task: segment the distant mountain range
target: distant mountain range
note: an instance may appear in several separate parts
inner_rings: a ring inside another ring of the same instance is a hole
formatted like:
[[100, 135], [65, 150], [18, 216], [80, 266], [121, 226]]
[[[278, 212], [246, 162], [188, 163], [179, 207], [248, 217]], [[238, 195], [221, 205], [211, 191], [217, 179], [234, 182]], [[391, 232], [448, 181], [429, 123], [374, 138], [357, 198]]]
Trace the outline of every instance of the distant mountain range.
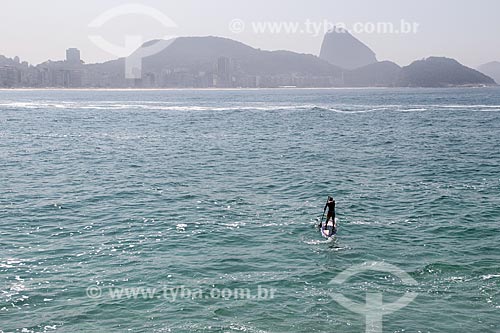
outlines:
[[307, 54], [301, 54], [289, 51], [265, 51], [253, 48], [240, 42], [229, 39], [217, 37], [182, 37], [175, 40], [169, 46], [158, 53], [143, 59], [143, 67], [145, 71], [158, 72], [165, 68], [188, 68], [198, 70], [210, 70], [220, 57], [228, 58], [234, 62], [233, 70], [250, 75], [280, 75], [292, 73], [299, 75], [324, 76], [340, 76], [341, 69], [331, 65], [327, 62], [313, 55]]
[[489, 76], [494, 79], [497, 83], [500, 83], [500, 62], [496, 61], [495, 61], [482, 65], [478, 68], [479, 71]]
[[[455, 60], [443, 57], [432, 57], [414, 62], [403, 68], [393, 62], [387, 61], [378, 62], [374, 52], [366, 45], [344, 30], [335, 30], [325, 35], [321, 48], [320, 57], [334, 65], [344, 69], [343, 82], [345, 86], [365, 87], [369, 86], [382, 87], [442, 87], [476, 85], [495, 85], [495, 81], [486, 75], [475, 70], [462, 65]], [[484, 67], [492, 73], [500, 74], [499, 63], [490, 63]]]
[[[160, 52], [143, 59], [142, 71], [146, 73], [159, 73], [166, 71], [184, 70], [191, 73], [204, 73], [212, 71], [217, 75], [221, 70], [217, 60], [221, 57], [231, 60], [230, 73], [234, 78], [234, 82], [228, 82], [234, 86], [245, 86], [245, 81], [237, 78], [259, 77], [264, 86], [275, 86], [284, 85], [307, 86], [398, 87], [439, 87], [473, 85], [495, 85], [494, 81], [486, 75], [460, 64], [455, 60], [446, 58], [432, 57], [414, 62], [408, 66], [402, 68], [398, 65], [389, 61], [377, 62], [374, 52], [348, 33], [329, 33], [325, 37], [319, 57], [287, 51], [264, 51], [227, 38], [213, 37], [182, 37], [172, 41]], [[110, 72], [123, 70], [123, 58], [103, 64], [102, 70]], [[164, 41], [152, 41], [142, 46], [145, 48]], [[135, 51], [140, 54], [142, 49]]]
[[[432, 57], [414, 62], [408, 66], [402, 67], [390, 61], [378, 62], [374, 52], [360, 41], [347, 32], [334, 31], [325, 35], [319, 56], [288, 51], [266, 51], [254, 48], [234, 40], [218, 37], [181, 37], [169, 41], [155, 40], [146, 43], [126, 60], [147, 53], [149, 48], [158, 47], [159, 52], [143, 58], [139, 74], [136, 79], [127, 79], [125, 69], [126, 59], [122, 58], [98, 64], [70, 64], [64, 61], [56, 62], [46, 62], [35, 67], [19, 63], [19, 58], [13, 60], [0, 56], [0, 86], [20, 86], [117, 87], [201, 87], [278, 87], [282, 86], [313, 87], [432, 87], [495, 85], [495, 81], [486, 75], [462, 65], [455, 60], [441, 57]], [[29, 72], [30, 83], [23, 83], [21, 78], [27, 76], [20, 73], [13, 73], [12, 68]], [[486, 64], [484, 68], [494, 75], [498, 65]], [[15, 81], [18, 76], [21, 81], [16, 85]], [[9, 84], [5, 84], [7, 76]]]

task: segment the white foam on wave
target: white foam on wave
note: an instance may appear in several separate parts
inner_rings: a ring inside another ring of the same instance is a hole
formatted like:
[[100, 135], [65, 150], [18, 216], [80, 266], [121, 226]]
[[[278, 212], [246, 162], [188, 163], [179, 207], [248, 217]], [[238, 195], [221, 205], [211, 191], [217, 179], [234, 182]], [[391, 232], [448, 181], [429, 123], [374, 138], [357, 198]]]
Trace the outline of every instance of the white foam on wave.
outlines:
[[326, 110], [332, 111], [337, 113], [350, 114], [369, 113], [371, 112], [384, 111], [390, 110], [390, 108], [384, 107], [382, 108], [375, 108], [363, 110], [342, 110], [334, 108], [329, 108]]
[[7, 103], [0, 103], [0, 107], [13, 108], [29, 109], [48, 108], [67, 108], [67, 104], [63, 103], [43, 102], [11, 102]]
[[305, 244], [312, 245], [328, 244], [334, 242], [334, 238], [328, 238], [330, 239], [320, 240], [308, 240], [304, 241]]
[[437, 107], [454, 109], [456, 108], [461, 109], [459, 108], [468, 109], [472, 109], [477, 108], [475, 109], [481, 108], [485, 109], [490, 108], [500, 109], [500, 105], [486, 105], [482, 104], [468, 105], [454, 104], [450, 104], [452, 105], [431, 105]]
[[424, 107], [415, 107], [403, 108], [400, 106], [389, 106], [377, 108], [369, 108], [369, 106], [368, 105], [366, 109], [354, 110], [344, 110], [337, 108], [327, 108], [327, 110], [332, 111], [337, 113], [348, 114], [359, 114], [377, 112], [419, 112], [432, 111], [428, 108]]
[[421, 105], [398, 105], [394, 104], [376, 105], [332, 105], [296, 104], [267, 104], [263, 102], [253, 102], [221, 106], [213, 105], [195, 105], [177, 104], [172, 101], [90, 101], [83, 102], [65, 101], [55, 101], [45, 100], [43, 101], [30, 102], [8, 101], [0, 103], [0, 107], [20, 109], [59, 109], [104, 110], [141, 110], [164, 111], [270, 111], [293, 110], [312, 110], [317, 109], [344, 114], [360, 114], [378, 112], [416, 112], [439, 111], [466, 110], [477, 112], [500, 112], [500, 105], [493, 105], [477, 104], [471, 105], [451, 104], [441, 105], [437, 104]]
[[180, 223], [176, 225], [176, 229], [179, 231], [185, 231], [185, 229], [186, 229], [188, 225], [183, 223]]
[[500, 105], [479, 105], [481, 104], [473, 105], [446, 105], [432, 104], [430, 105], [386, 105], [379, 107], [373, 107], [373, 105], [351, 105], [351, 107], [359, 108], [358, 110], [346, 109], [342, 109], [342, 107], [321, 107], [325, 110], [344, 114], [359, 114], [377, 112], [418, 112], [441, 111], [450, 111], [462, 109], [475, 112], [500, 112]]
[[495, 278], [500, 278], [500, 274], [490, 274], [486, 275], [483, 275], [482, 278], [483, 280], [487, 280]]
[[105, 110], [119, 110], [130, 109], [153, 110], [180, 111], [224, 111], [239, 110], [272, 111], [285, 110], [310, 109], [316, 107], [315, 105], [302, 104], [298, 105], [275, 104], [271, 105], [266, 105], [262, 103], [255, 103], [240, 105], [215, 106], [205, 105], [177, 105], [167, 101], [163, 102], [135, 101], [131, 102], [125, 101], [97, 101], [81, 102], [63, 101], [55, 102], [49, 101], [27, 102], [21, 102], [12, 101], [8, 102], [0, 103], [0, 107], [11, 108], [29, 109], [52, 108], [62, 109]]
[[405, 112], [418, 112], [429, 111], [429, 109], [425, 108], [411, 108], [407, 109], [398, 109], [394, 111]]

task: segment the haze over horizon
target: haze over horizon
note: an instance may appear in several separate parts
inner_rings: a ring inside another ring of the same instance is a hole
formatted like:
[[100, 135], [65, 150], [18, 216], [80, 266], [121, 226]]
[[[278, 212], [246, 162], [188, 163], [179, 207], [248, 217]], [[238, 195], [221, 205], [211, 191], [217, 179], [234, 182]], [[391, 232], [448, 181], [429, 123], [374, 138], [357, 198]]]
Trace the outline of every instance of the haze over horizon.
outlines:
[[[483, 0], [481, 6], [471, 2], [458, 4], [450, 0], [435, 2], [428, 0], [410, 3], [393, 0], [384, 0], [375, 2], [361, 1], [313, 1], [307, 7], [298, 1], [290, 1], [285, 4], [276, 1], [269, 3], [259, 0], [248, 3], [239, 3], [223, 0], [213, 3], [191, 0], [178, 3], [171, 1], [146, 0], [135, 3], [154, 8], [171, 19], [178, 27], [168, 29], [150, 17], [141, 14], [117, 17], [98, 28], [89, 28], [89, 23], [104, 12], [116, 6], [135, 2], [121, 0], [73, 2], [58, 0], [38, 1], [21, 0], [3, 4], [2, 11], [7, 14], [0, 22], [0, 28], [10, 34], [3, 34], [0, 44], [0, 54], [10, 57], [16, 56], [35, 65], [47, 60], [60, 60], [64, 58], [64, 51], [71, 47], [80, 48], [85, 63], [92, 63], [115, 59], [115, 55], [107, 53], [90, 41], [89, 36], [97, 33], [116, 45], [124, 45], [124, 35], [140, 35], [143, 41], [170, 36], [203, 36], [212, 35], [234, 39], [254, 47], [269, 50], [282, 49], [318, 55], [324, 33], [311, 33], [282, 31], [278, 33], [269, 31], [257, 33], [251, 29], [254, 22], [296, 22], [302, 24], [308, 21], [318, 24], [322, 22], [345, 23], [349, 29], [357, 22], [366, 23], [391, 22], [398, 25], [401, 20], [418, 24], [418, 32], [406, 34], [372, 33], [355, 33], [354, 35], [374, 50], [379, 60], [391, 60], [404, 66], [415, 60], [430, 56], [444, 56], [454, 58], [468, 66], [475, 67], [488, 62], [500, 59], [500, 46], [494, 33], [500, 31], [500, 22], [496, 17], [500, 7], [500, 3], [493, 0]], [[230, 29], [230, 24], [236, 19], [244, 23], [244, 30], [236, 33]], [[129, 25], [133, 18], [134, 26]]]

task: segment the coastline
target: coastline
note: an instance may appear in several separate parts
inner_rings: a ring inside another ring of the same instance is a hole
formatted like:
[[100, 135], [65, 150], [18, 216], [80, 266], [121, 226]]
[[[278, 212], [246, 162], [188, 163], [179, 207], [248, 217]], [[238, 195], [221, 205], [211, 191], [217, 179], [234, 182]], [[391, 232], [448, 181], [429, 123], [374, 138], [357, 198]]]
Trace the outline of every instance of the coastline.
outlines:
[[0, 88], [0, 91], [251, 91], [270, 90], [274, 91], [281, 90], [362, 90], [383, 90], [402, 89], [415, 90], [420, 89], [424, 90], [433, 89], [459, 89], [464, 88], [479, 89], [477, 88], [486, 89], [495, 89], [500, 88], [500, 85], [478, 86], [463, 85], [461, 86], [431, 87], [277, 87], [255, 88], [75, 88], [55, 87], [33, 88], [28, 87], [24, 88], [23, 87], [9, 88]]

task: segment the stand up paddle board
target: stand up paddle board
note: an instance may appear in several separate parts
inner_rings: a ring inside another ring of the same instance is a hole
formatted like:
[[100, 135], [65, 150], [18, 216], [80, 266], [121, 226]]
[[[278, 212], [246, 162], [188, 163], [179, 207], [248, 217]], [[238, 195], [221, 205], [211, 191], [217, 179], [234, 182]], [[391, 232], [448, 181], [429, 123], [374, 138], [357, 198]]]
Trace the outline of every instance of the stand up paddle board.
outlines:
[[338, 223], [338, 219], [336, 217], [334, 221], [331, 220], [331, 219], [327, 222], [323, 222], [321, 226], [320, 231], [322, 236], [329, 240], [332, 240], [335, 236], [337, 232]]

